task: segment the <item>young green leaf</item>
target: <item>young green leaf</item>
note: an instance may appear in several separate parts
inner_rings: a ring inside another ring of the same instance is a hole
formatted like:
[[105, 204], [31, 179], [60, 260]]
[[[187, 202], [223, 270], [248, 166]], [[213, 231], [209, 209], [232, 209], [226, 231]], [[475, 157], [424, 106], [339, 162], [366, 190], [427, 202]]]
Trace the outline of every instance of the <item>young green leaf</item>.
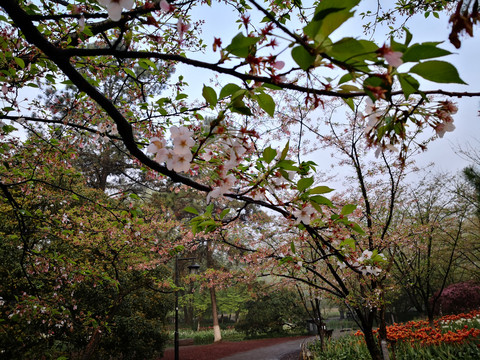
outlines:
[[437, 47], [438, 42], [426, 42], [428, 43], [416, 44], [409, 47], [403, 54], [402, 59], [405, 62], [417, 62], [421, 60], [439, 57], [444, 56], [451, 54], [451, 52]]
[[348, 204], [342, 207], [341, 214], [344, 215], [348, 215], [352, 213], [357, 207], [357, 205], [352, 204]]
[[334, 189], [332, 189], [327, 186], [317, 186], [309, 191], [311, 195], [312, 194], [323, 194], [328, 193], [332, 191], [334, 191]]
[[219, 95], [219, 99], [222, 99], [228, 96], [232, 95], [239, 90], [241, 90], [240, 86], [237, 86], [239, 85], [233, 83], [229, 83], [222, 88]]
[[298, 46], [294, 48], [293, 48], [291, 53], [294, 60], [300, 67], [303, 70], [308, 70], [313, 64], [315, 60], [315, 56], [311, 55], [303, 46]]
[[309, 198], [312, 205], [316, 204], [321, 205], [325, 205], [332, 208], [334, 207], [332, 202], [327, 198], [321, 195], [314, 195], [316, 196], [312, 196]]
[[226, 47], [226, 50], [232, 54], [244, 58], [248, 56], [250, 52], [250, 47], [256, 44], [260, 39], [259, 37], [245, 37], [242, 33], [238, 33], [232, 40], [231, 44]]
[[268, 164], [274, 159], [277, 154], [277, 151], [269, 146], [270, 147], [265, 148], [263, 152], [263, 158]]
[[199, 215], [199, 214], [198, 210], [191, 206], [186, 206], [188, 207], [184, 208], [184, 211], [197, 215]]
[[263, 92], [262, 92], [257, 95], [257, 100], [260, 107], [272, 117], [274, 116], [275, 108], [275, 102], [274, 102], [272, 97], [269, 95]]
[[217, 103], [217, 96], [215, 91], [213, 88], [204, 85], [202, 93], [203, 96], [209, 105], [210, 104], [213, 108]]
[[220, 215], [220, 219], [222, 219], [230, 212], [230, 208], [227, 208], [223, 210]]
[[418, 81], [413, 77], [411, 75], [405, 74], [398, 74], [397, 76], [401, 86], [406, 99], [412, 94], [418, 91], [420, 85]]
[[300, 179], [297, 183], [297, 188], [299, 192], [302, 192], [312, 185], [314, 182], [313, 176], [308, 178], [304, 178]]

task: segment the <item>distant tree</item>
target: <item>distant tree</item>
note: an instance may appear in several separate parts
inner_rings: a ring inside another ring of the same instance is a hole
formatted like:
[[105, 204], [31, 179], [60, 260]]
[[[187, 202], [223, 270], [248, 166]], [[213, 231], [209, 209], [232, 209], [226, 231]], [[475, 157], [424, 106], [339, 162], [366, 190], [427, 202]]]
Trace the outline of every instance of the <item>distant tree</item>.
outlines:
[[300, 298], [296, 292], [286, 289], [271, 289], [274, 290], [262, 295], [255, 299], [249, 301], [245, 304], [246, 314], [235, 327], [239, 331], [243, 332], [249, 336], [265, 334], [274, 334], [285, 333], [286, 329], [305, 326], [305, 321], [308, 317]]

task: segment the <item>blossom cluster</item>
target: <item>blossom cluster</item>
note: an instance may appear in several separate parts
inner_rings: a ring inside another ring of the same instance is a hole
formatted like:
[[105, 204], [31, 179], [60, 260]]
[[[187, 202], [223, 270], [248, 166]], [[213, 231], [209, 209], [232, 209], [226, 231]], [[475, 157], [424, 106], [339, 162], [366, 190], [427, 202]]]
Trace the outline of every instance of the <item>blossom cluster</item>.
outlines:
[[451, 132], [455, 129], [455, 125], [453, 123], [453, 118], [451, 115], [455, 114], [458, 110], [457, 106], [451, 102], [446, 101], [441, 103], [441, 107], [436, 110], [436, 117], [441, 121], [436, 124], [434, 128], [438, 136], [441, 138], [444, 136], [445, 132]]
[[167, 169], [179, 172], [187, 172], [190, 168], [190, 164], [193, 158], [191, 148], [196, 144], [192, 137], [194, 132], [185, 127], [170, 126], [170, 130], [173, 147], [172, 149], [166, 147], [166, 141], [164, 138], [154, 137], [150, 139], [150, 143], [146, 151], [155, 154], [155, 161], [162, 163], [166, 163]]
[[[352, 267], [360, 271], [364, 275], [368, 275], [379, 276], [382, 271], [381, 267], [373, 266], [379, 261], [375, 261], [374, 258], [380, 258], [382, 262], [386, 260], [386, 259], [384, 254], [378, 254], [374, 255], [374, 252], [369, 250], [364, 250], [360, 256], [356, 260], [356, 261], [351, 264]], [[337, 261], [337, 263], [341, 270], [347, 266], [345, 262]], [[344, 261], [348, 261], [345, 257]]]

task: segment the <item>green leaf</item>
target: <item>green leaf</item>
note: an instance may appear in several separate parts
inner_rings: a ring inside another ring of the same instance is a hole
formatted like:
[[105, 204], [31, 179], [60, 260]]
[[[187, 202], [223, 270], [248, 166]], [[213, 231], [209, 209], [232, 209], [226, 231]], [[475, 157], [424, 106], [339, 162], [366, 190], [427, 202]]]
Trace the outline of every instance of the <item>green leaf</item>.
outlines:
[[140, 198], [137, 194], [133, 193], [131, 193], [130, 195], [129, 193], [129, 198], [136, 200], [140, 200]]
[[265, 150], [264, 148], [263, 155], [263, 159], [269, 164], [275, 157], [277, 155], [277, 151], [269, 146]]
[[260, 37], [245, 37], [242, 33], [238, 33], [232, 40], [231, 44], [225, 48], [228, 52], [234, 55], [244, 58], [248, 56], [251, 50], [251, 46], [255, 45], [260, 39]]
[[125, 73], [126, 73], [131, 76], [131, 77], [136, 78], [136, 75], [133, 70], [129, 68], [126, 68], [124, 69]]
[[293, 260], [294, 259], [290, 256], [287, 256], [283, 257], [283, 258], [279, 260], [279, 264], [282, 265], [286, 263], [292, 262]]
[[210, 104], [213, 108], [217, 103], [217, 96], [215, 91], [213, 88], [204, 85], [202, 93], [203, 96], [209, 105]]
[[188, 206], [183, 210], [189, 213], [196, 214], [194, 215], [199, 215], [199, 213], [197, 209], [191, 206]]
[[230, 208], [227, 208], [223, 210], [220, 215], [220, 219], [222, 219], [230, 212]]
[[451, 83], [466, 84], [459, 76], [457, 69], [451, 64], [447, 62], [433, 60], [435, 61], [429, 61], [417, 64], [411, 68], [410, 72], [414, 73], [424, 78], [424, 79], [439, 83]]
[[291, 245], [291, 250], [294, 255], [296, 252], [296, 250], [294, 242], [292, 240]]
[[303, 178], [298, 181], [297, 186], [298, 191], [301, 192], [308, 188], [309, 187], [314, 183], [314, 181], [313, 177], [308, 177], [310, 178]]
[[294, 60], [300, 67], [303, 70], [307, 70], [312, 66], [314, 62], [316, 57], [312, 55], [302, 46], [298, 46], [294, 48], [293, 48], [291, 53]]
[[334, 207], [332, 202], [327, 198], [321, 195], [314, 195], [316, 196], [312, 196], [309, 198], [312, 205], [315, 203], [319, 205], [325, 205], [332, 208]]
[[257, 95], [257, 100], [260, 107], [272, 117], [274, 116], [275, 108], [275, 102], [274, 102], [272, 97], [269, 95], [263, 92], [262, 92]]
[[342, 100], [344, 100], [344, 101], [354, 113], [355, 111], [355, 104], [352, 98], [347, 98]]
[[312, 39], [320, 43], [321, 43], [334, 31], [353, 15], [353, 12], [349, 11], [358, 4], [360, 0], [344, 0], [340, 1], [336, 0], [322, 0], [315, 10], [315, 14], [311, 22], [304, 27], [304, 33]]
[[411, 75], [405, 74], [398, 74], [397, 76], [401, 86], [406, 99], [412, 94], [418, 91], [420, 85], [418, 81], [413, 77]]
[[23, 59], [16, 57], [14, 57], [14, 60], [21, 69], [25, 68], [25, 63]]
[[240, 86], [237, 86], [239, 85], [233, 83], [229, 83], [222, 88], [219, 95], [219, 99], [222, 99], [228, 96], [232, 95], [239, 90], [241, 90]]
[[365, 233], [365, 232], [357, 223], [351, 222], [353, 223], [350, 223], [351, 228], [358, 233], [364, 235]]
[[323, 194], [328, 193], [334, 190], [326, 186], [317, 186], [309, 191], [310, 194]]
[[281, 153], [280, 160], [284, 160], [288, 154], [289, 148], [289, 142], [288, 140], [284, 148]]
[[438, 42], [427, 42], [429, 43], [415, 44], [408, 48], [403, 54], [402, 59], [405, 62], [417, 62], [421, 60], [439, 57], [444, 56], [451, 54], [452, 53], [448, 51], [437, 47]]
[[[287, 160], [283, 159], [285, 160], [280, 160], [277, 165], [277, 167], [288, 171], [299, 171], [299, 168], [293, 164], [295, 164], [295, 161], [291, 160]], [[283, 155], [283, 152], [282, 153]]]
[[375, 61], [377, 57], [376, 52], [378, 46], [373, 42], [365, 40], [359, 40], [352, 38], [348, 37], [340, 40], [332, 45], [326, 52], [330, 56], [335, 59], [350, 64], [355, 64], [357, 65], [364, 64], [366, 60]]
[[156, 70], [157, 70], [156, 64], [152, 61], [149, 59], [143, 58], [138, 61], [138, 65], [146, 70], [149, 70], [150, 67]]
[[357, 205], [352, 204], [348, 204], [342, 207], [341, 214], [344, 215], [348, 215], [352, 213], [357, 207]]
[[342, 247], [346, 247], [346, 246], [350, 247], [350, 249], [354, 251], [355, 249], [355, 240], [351, 238], [348, 238], [341, 242], [340, 245]]

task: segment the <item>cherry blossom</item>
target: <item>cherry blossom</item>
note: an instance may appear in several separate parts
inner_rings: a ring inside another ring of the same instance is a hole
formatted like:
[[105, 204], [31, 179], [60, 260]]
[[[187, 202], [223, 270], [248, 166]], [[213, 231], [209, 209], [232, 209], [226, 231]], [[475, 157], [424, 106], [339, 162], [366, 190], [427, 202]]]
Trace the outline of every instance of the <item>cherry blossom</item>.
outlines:
[[183, 22], [183, 18], [181, 16], [178, 20], [177, 25], [177, 31], [179, 36], [180, 42], [181, 40], [182, 42], [184, 33], [189, 30], [190, 26], [190, 24], [187, 24]]
[[113, 21], [118, 21], [121, 19], [121, 15], [122, 11], [124, 8], [128, 10], [132, 9], [134, 5], [134, 0], [97, 0], [99, 4], [107, 8], [108, 14], [109, 14], [109, 18]]
[[315, 211], [313, 207], [309, 206], [307, 206], [299, 210], [294, 211], [294, 216], [296, 217], [295, 224], [299, 224], [302, 222], [306, 225], [310, 224], [311, 218]]
[[284, 68], [285, 64], [285, 62], [281, 61], [275, 61], [272, 65], [272, 67], [277, 69], [280, 70]]
[[78, 27], [79, 31], [83, 31], [85, 28], [85, 19], [84, 15], [82, 15], [79, 20], [78, 25]]
[[455, 130], [455, 125], [453, 124], [453, 120], [452, 122], [448, 122], [440, 123], [434, 127], [437, 134], [440, 138], [444, 138], [443, 137], [446, 132], [451, 132]]
[[174, 6], [169, 3], [169, 2], [165, 0], [161, 0], [160, 2], [160, 6], [161, 10], [168, 13], [173, 11], [175, 8]]
[[234, 175], [230, 174], [221, 179], [220, 182], [219, 186], [214, 188], [213, 190], [208, 193], [207, 198], [207, 202], [210, 202], [210, 199], [215, 198], [217, 198], [221, 196], [227, 192], [235, 185], [236, 179]]
[[171, 152], [170, 152], [166, 155], [168, 156], [167, 163], [167, 168], [176, 172], [187, 172], [190, 168], [190, 164], [192, 160], [192, 155], [191, 153], [185, 154], [179, 154]]
[[382, 47], [377, 50], [377, 54], [380, 56], [384, 57], [388, 64], [394, 67], [398, 67], [403, 64], [403, 60], [402, 59], [403, 53], [398, 51], [394, 51], [389, 47], [385, 45], [382, 46]]

